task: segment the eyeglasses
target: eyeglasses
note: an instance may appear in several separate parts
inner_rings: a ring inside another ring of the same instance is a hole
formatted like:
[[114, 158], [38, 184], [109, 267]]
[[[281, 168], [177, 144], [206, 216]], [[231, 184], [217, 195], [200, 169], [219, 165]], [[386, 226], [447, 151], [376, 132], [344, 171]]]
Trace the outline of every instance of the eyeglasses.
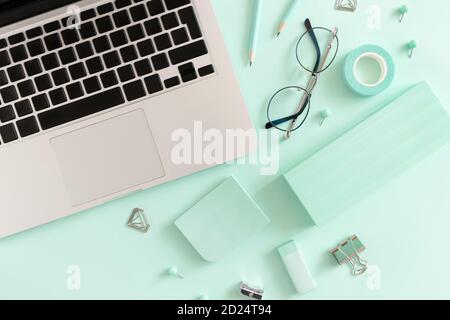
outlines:
[[[310, 105], [312, 93], [316, 86], [320, 74], [329, 68], [334, 61], [337, 55], [339, 47], [338, 28], [333, 28], [332, 30], [322, 27], [313, 27], [309, 19], [306, 19], [304, 24], [307, 30], [299, 39], [296, 46], [296, 57], [298, 62], [303, 69], [311, 74], [309, 81], [306, 87], [292, 86], [285, 87], [277, 91], [270, 100], [267, 107], [267, 114], [268, 122], [265, 127], [268, 129], [275, 128], [286, 133], [286, 137], [289, 138], [293, 132], [300, 128], [306, 121], [310, 113], [311, 106]], [[292, 115], [292, 106], [297, 105], [297, 111]], [[298, 119], [303, 115], [302, 120]], [[322, 52], [321, 48], [325, 48]], [[311, 41], [307, 39], [309, 37]]]

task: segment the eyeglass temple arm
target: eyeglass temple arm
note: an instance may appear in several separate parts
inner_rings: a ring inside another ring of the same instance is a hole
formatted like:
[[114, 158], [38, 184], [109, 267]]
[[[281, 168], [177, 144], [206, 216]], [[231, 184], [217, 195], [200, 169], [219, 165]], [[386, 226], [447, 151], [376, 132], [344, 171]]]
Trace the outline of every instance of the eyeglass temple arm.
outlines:
[[316, 52], [317, 56], [316, 63], [314, 68], [314, 72], [316, 72], [319, 70], [319, 66], [321, 59], [321, 52], [319, 44], [310, 20], [308, 19], [306, 19], [304, 23], [305, 26], [313, 42]]
[[299, 112], [290, 116], [282, 118], [266, 123], [265, 127], [266, 129], [270, 129], [281, 124], [291, 120], [296, 119], [303, 113], [307, 106], [309, 102], [310, 97], [307, 97], [305, 102], [303, 106]]

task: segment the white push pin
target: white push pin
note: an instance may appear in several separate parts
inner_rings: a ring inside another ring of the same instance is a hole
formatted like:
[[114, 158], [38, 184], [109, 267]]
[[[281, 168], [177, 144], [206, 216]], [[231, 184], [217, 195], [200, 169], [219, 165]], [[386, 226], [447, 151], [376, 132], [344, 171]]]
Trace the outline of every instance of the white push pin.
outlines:
[[321, 126], [324, 124], [325, 120], [329, 118], [332, 114], [331, 110], [330, 109], [327, 109], [323, 110], [320, 114], [320, 115], [322, 119], [320, 123], [320, 127]]
[[179, 273], [178, 269], [174, 266], [167, 268], [167, 274], [174, 277], [179, 277], [177, 278], [183, 279], [184, 277]]

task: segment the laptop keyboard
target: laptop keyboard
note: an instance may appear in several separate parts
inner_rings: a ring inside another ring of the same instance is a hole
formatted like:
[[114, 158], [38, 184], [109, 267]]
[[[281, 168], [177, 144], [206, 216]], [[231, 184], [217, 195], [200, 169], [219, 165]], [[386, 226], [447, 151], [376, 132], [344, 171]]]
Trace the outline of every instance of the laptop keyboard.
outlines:
[[191, 0], [115, 0], [81, 11], [78, 27], [73, 27], [74, 17], [66, 16], [22, 32], [0, 39], [0, 144], [6, 144], [106, 110], [171, 90], [215, 73], [213, 65]]

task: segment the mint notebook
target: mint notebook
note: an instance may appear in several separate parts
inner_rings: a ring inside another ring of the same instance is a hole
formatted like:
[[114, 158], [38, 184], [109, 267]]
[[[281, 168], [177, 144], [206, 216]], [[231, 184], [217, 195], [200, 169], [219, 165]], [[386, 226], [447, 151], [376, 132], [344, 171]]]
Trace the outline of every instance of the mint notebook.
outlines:
[[427, 83], [423, 82], [411, 88], [403, 95], [355, 127], [299, 165], [285, 175], [286, 180], [315, 223], [321, 225], [342, 212], [375, 190], [380, 187], [409, 167], [448, 142], [450, 137], [450, 119], [447, 113]]
[[249, 195], [239, 184], [233, 177], [226, 180], [197, 203], [174, 223], [191, 244], [206, 261], [213, 262], [217, 261], [232, 251], [249, 238], [253, 236], [268, 224], [269, 220]]

